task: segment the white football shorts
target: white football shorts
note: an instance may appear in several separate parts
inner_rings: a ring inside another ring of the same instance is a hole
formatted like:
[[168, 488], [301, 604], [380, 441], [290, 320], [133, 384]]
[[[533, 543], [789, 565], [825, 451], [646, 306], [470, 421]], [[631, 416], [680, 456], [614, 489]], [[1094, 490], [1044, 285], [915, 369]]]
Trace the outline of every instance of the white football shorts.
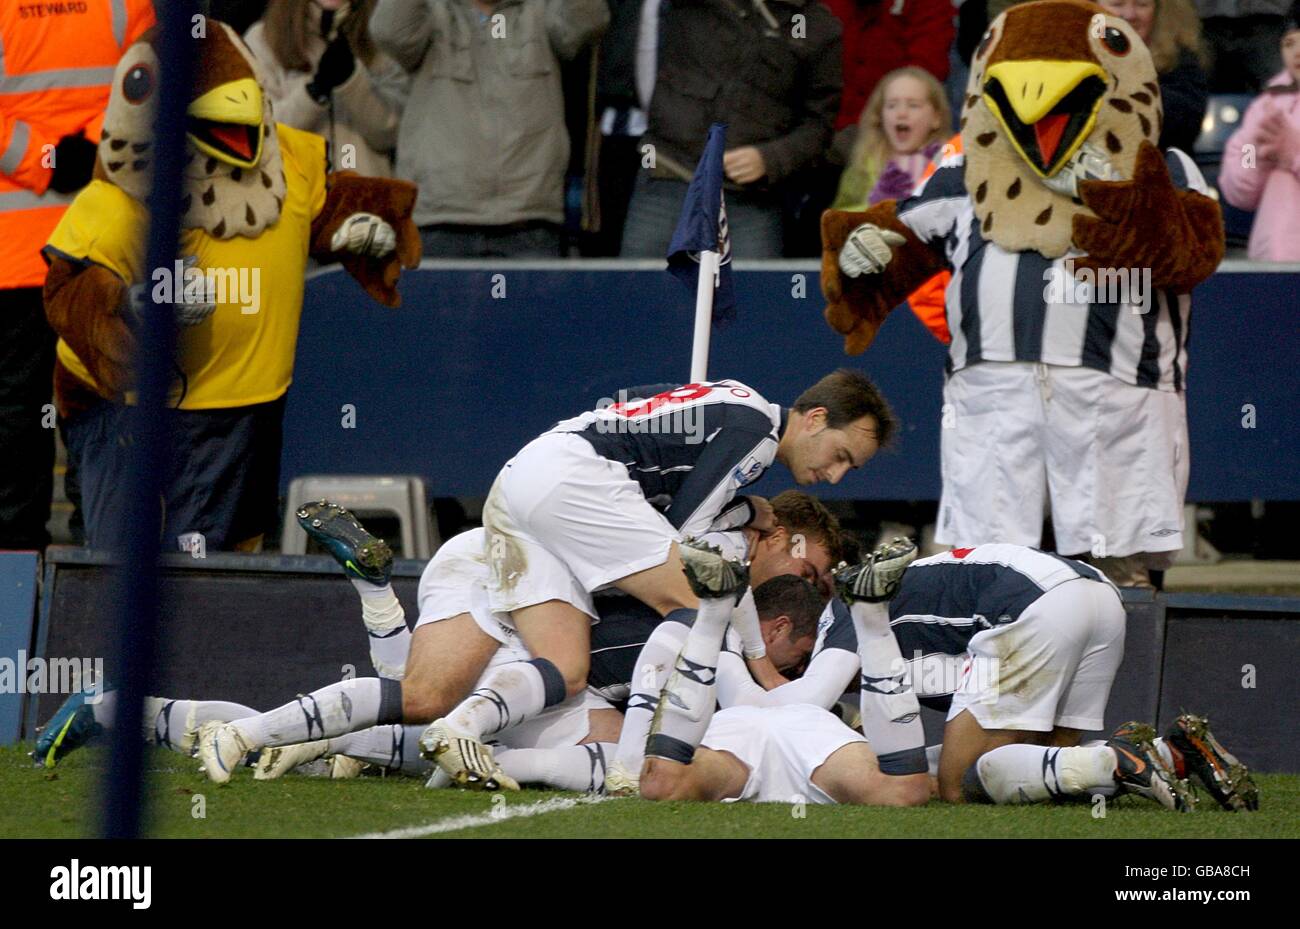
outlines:
[[1124, 655], [1126, 615], [1120, 596], [1109, 583], [1078, 577], [1058, 585], [1029, 605], [1014, 622], [979, 631], [970, 640], [962, 679], [952, 699], [948, 720], [968, 709], [984, 730], [1050, 731], [1056, 727], [1100, 731], [1112, 683]]
[[716, 712], [701, 743], [710, 750], [730, 752], [749, 768], [749, 776], [740, 796], [724, 802], [734, 801], [829, 804], [836, 802], [812, 783], [812, 775], [827, 759], [845, 745], [867, 740], [825, 709], [808, 704], [794, 704], [778, 707], [733, 707]]
[[585, 439], [571, 433], [547, 433], [529, 443], [500, 472], [489, 494], [483, 511], [488, 569], [488, 598], [493, 611], [504, 613], [553, 599], [568, 602], [597, 620], [591, 593], [617, 580], [664, 563], [678, 534], [668, 520], [650, 505], [624, 465], [600, 456]]

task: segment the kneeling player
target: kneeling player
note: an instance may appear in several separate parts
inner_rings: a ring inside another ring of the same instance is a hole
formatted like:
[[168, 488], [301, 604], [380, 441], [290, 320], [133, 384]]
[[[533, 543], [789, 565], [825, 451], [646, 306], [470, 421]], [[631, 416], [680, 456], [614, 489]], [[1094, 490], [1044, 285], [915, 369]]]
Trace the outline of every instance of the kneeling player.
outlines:
[[[1129, 722], [1115, 731], [1107, 742], [1080, 746], [1081, 732], [1101, 729], [1110, 689], [1123, 656], [1126, 615], [1117, 589], [1092, 566], [1022, 546], [994, 544], [956, 550], [914, 562], [906, 571], [889, 610], [889, 625], [902, 653], [911, 660], [905, 679], [922, 702], [942, 701], [951, 693], [939, 767], [939, 792], [944, 801], [1013, 803], [1120, 792], [1137, 793], [1172, 809], [1190, 810], [1195, 799], [1185, 775], [1192, 774], [1228, 809], [1254, 808], [1258, 796], [1246, 770], [1213, 739], [1202, 717], [1182, 716], [1161, 740], [1150, 726]], [[838, 585], [848, 600], [858, 596], [851, 582]]]

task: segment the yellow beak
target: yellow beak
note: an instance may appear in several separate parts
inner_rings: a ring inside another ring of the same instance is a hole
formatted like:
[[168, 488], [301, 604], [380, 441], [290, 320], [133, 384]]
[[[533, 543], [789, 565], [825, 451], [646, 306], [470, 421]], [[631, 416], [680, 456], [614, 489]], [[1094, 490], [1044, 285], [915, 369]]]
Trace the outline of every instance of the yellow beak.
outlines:
[[[1002, 126], [1005, 134], [1022, 157], [1040, 176], [1051, 176], [1078, 148], [1091, 132], [1109, 81], [1107, 73], [1095, 62], [1068, 60], [1000, 61], [987, 69], [983, 100]], [[1077, 108], [1053, 113], [1060, 103], [1086, 83], [1090, 84], [1077, 101]], [[1050, 114], [1052, 126], [1035, 126]]]
[[259, 162], [265, 130], [263, 123], [263, 98], [261, 89], [254, 78], [242, 78], [216, 87], [192, 101], [187, 110], [190, 120], [189, 139], [199, 151], [224, 162], [243, 168], [253, 167]]

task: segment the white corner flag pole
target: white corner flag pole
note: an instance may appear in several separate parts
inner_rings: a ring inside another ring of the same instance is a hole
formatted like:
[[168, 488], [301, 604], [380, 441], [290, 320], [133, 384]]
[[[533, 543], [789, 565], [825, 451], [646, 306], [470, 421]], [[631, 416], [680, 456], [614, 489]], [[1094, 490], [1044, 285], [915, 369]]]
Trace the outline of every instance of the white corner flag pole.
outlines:
[[706, 381], [709, 356], [711, 328], [714, 296], [720, 267], [720, 254], [715, 251], [706, 250], [699, 253], [699, 271], [697, 287], [690, 383], [701, 383]]

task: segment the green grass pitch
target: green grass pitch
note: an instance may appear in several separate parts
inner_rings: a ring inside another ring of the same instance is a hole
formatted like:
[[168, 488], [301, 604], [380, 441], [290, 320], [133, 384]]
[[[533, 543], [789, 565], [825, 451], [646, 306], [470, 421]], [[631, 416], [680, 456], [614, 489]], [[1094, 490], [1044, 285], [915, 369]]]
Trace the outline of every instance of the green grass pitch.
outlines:
[[[216, 787], [197, 772], [197, 761], [149, 748], [151, 835], [186, 838], [249, 837], [346, 837], [397, 831], [440, 838], [498, 837], [593, 838], [868, 838], [909, 837], [1016, 838], [1300, 838], [1300, 775], [1260, 775], [1262, 809], [1254, 814], [1231, 814], [1220, 810], [1206, 797], [1195, 814], [1173, 815], [1138, 797], [1111, 800], [1100, 818], [1089, 804], [1022, 807], [950, 807], [939, 804], [904, 810], [784, 804], [653, 803], [620, 798], [593, 804], [575, 795], [552, 791], [532, 791], [494, 796], [449, 790], [427, 791], [420, 778], [365, 777], [343, 782], [292, 774], [275, 782], [254, 782], [250, 770], [241, 770], [228, 786]], [[100, 781], [107, 761], [106, 749], [93, 747], [73, 753], [52, 772], [33, 767], [26, 753], [30, 746], [0, 748], [0, 837], [77, 837], [94, 835]]]

